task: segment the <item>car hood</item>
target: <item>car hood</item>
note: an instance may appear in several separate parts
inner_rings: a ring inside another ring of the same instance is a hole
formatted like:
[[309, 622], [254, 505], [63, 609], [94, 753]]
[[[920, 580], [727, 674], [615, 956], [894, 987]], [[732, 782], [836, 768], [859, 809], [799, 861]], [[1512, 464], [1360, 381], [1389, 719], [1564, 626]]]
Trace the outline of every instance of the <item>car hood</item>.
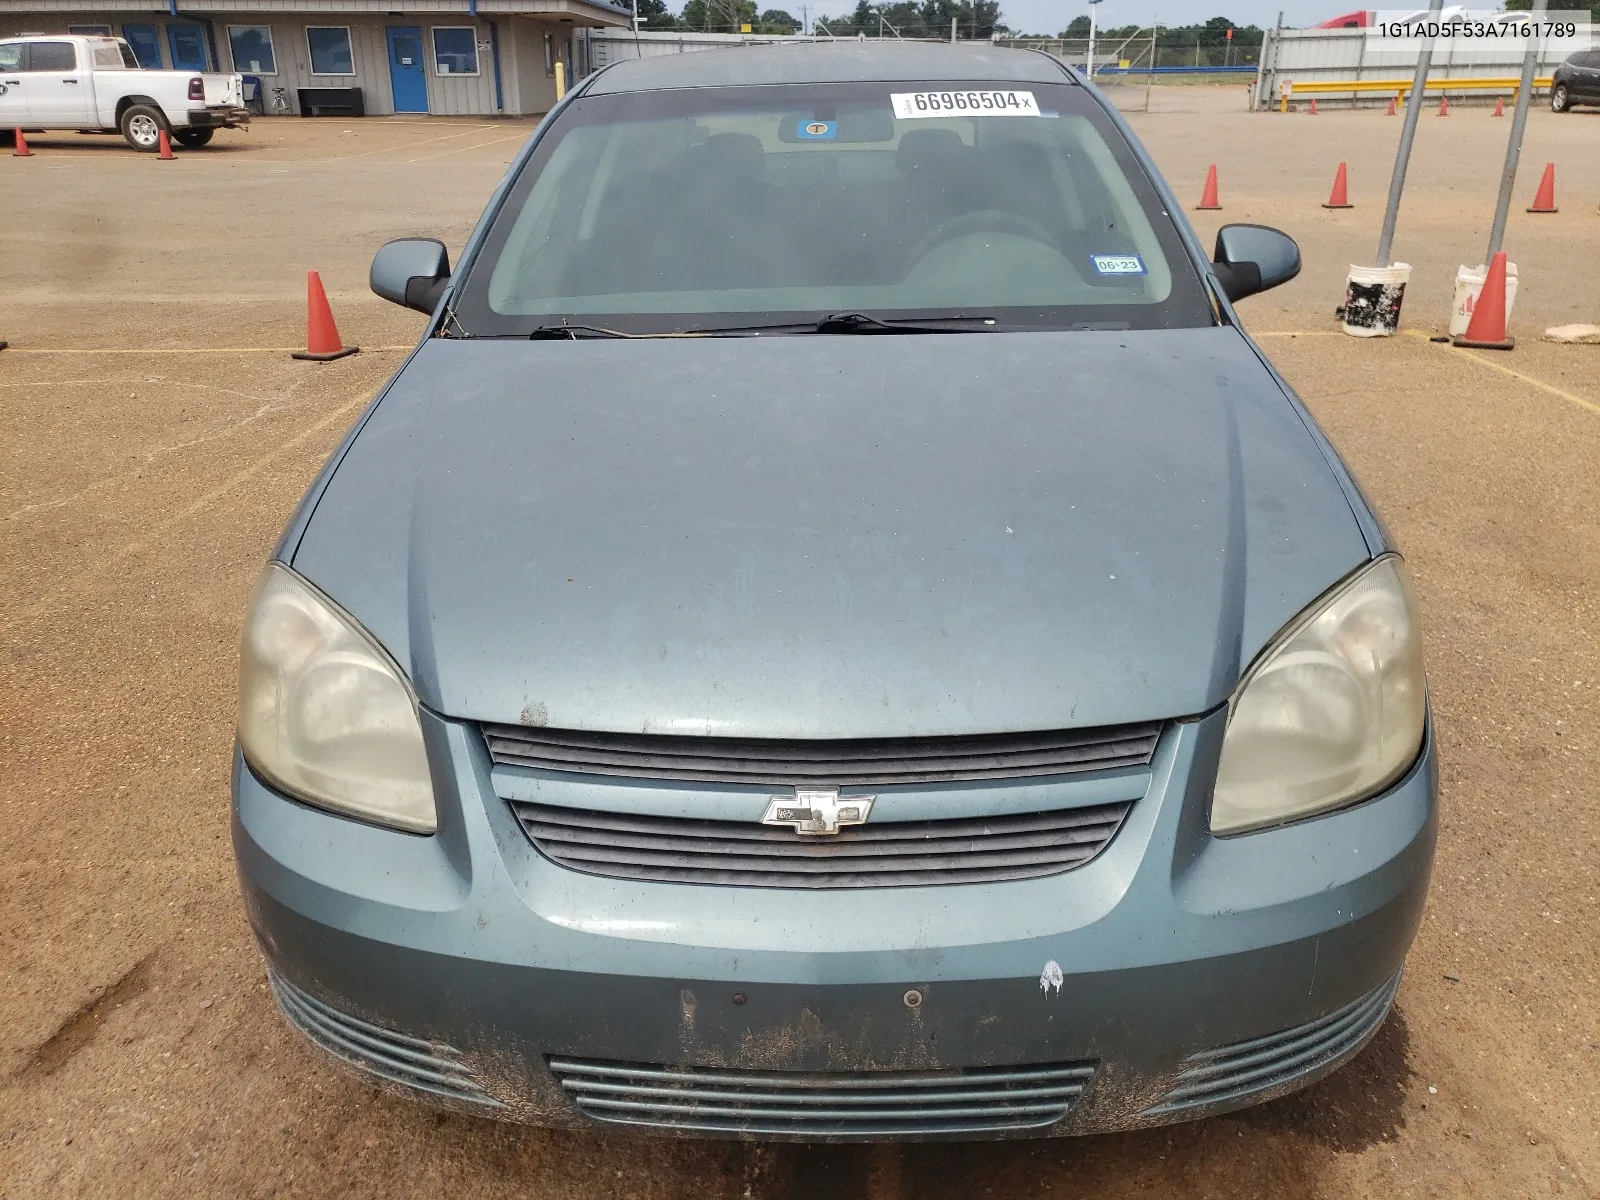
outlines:
[[450, 716], [581, 729], [784, 737], [894, 736], [1090, 726], [1198, 713], [1223, 703], [1251, 658], [1301, 608], [1370, 555], [1344, 490], [1295, 406], [1237, 330], [513, 342], [429, 340], [390, 386], [331, 475], [293, 555], [293, 565], [364, 623], [409, 673], [423, 704]]

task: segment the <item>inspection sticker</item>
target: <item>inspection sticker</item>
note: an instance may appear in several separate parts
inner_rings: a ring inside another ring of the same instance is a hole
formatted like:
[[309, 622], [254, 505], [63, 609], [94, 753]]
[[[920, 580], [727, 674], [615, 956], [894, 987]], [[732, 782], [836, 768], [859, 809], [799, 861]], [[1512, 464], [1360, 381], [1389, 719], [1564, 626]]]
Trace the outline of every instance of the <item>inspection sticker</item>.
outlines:
[[837, 123], [833, 121], [807, 120], [801, 120], [797, 123], [796, 136], [797, 140], [835, 140], [837, 136]]
[[967, 90], [901, 93], [890, 94], [894, 115], [899, 120], [954, 116], [1037, 116], [1042, 115], [1032, 91], [996, 90]]
[[1147, 275], [1147, 268], [1138, 254], [1118, 254], [1116, 255], [1091, 255], [1091, 261], [1096, 273], [1102, 275]]

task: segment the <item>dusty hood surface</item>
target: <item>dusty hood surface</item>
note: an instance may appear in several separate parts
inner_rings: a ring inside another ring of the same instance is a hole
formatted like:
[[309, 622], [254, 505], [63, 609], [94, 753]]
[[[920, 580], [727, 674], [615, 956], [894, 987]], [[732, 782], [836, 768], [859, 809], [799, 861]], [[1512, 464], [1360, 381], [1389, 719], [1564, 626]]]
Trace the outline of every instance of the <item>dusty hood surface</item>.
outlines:
[[1198, 713], [1224, 701], [1245, 665], [1285, 621], [1369, 555], [1344, 491], [1299, 417], [1237, 331], [1214, 330], [555, 342], [432, 340], [405, 370], [338, 465], [294, 555], [294, 565], [364, 622], [410, 673], [423, 703], [450, 716], [576, 728], [797, 737], [886, 736], [1085, 726]]

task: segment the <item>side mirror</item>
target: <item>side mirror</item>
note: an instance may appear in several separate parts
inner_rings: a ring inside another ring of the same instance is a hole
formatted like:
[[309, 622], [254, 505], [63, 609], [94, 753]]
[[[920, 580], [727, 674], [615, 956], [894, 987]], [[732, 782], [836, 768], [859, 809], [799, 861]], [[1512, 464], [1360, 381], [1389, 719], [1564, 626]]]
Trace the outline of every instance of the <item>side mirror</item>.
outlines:
[[432, 313], [451, 275], [447, 249], [443, 243], [432, 239], [397, 239], [384, 244], [374, 257], [369, 276], [371, 290], [384, 299], [424, 313]]
[[1231, 302], [1280, 285], [1294, 278], [1301, 269], [1300, 251], [1294, 240], [1278, 230], [1266, 226], [1247, 224], [1230, 224], [1219, 229], [1213, 256], [1214, 272]]

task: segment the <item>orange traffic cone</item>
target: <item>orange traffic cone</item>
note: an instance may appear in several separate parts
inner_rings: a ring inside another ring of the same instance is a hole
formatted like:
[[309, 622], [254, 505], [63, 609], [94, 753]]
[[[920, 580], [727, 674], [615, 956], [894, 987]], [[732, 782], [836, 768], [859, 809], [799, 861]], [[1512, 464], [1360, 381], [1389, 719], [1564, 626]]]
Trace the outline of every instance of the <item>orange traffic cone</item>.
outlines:
[[342, 343], [318, 272], [309, 270], [307, 288], [308, 293], [307, 350], [293, 352], [292, 357], [301, 360], [327, 361], [358, 353], [358, 347], [346, 346]]
[[1215, 164], [1210, 164], [1201, 200], [1197, 207], [1198, 210], [1220, 210], [1221, 206], [1219, 202], [1217, 168]]
[[1532, 205], [1526, 210], [1531, 213], [1554, 213], [1558, 211], [1555, 205], [1554, 191], [1555, 177], [1553, 162], [1547, 164]]
[[1340, 162], [1337, 169], [1329, 200], [1322, 205], [1326, 209], [1340, 209], [1350, 208], [1354, 206], [1348, 201], [1347, 190], [1347, 166], [1345, 162]]
[[1439, 111], [1437, 115], [1441, 117], [1448, 116], [1448, 101], [1446, 96], [1441, 95]]
[[168, 135], [166, 129], [160, 129], [158, 139], [158, 158], [162, 160], [173, 160], [175, 157], [172, 152]]
[[1315, 98], [1310, 99], [1309, 112], [1310, 115], [1317, 115], [1318, 110], [1317, 107], [1317, 102]]
[[1452, 339], [1455, 346], [1512, 350], [1514, 343], [1506, 329], [1506, 294], [1507, 284], [1506, 255], [1502, 250], [1493, 256], [1486, 278], [1475, 305], [1465, 335]]
[[29, 148], [22, 130], [18, 128], [14, 130], [14, 143], [13, 156], [31, 156], [33, 152]]
[[1391, 116], [1397, 115], [1397, 99], [1392, 96], [1389, 100], [1386, 115]]
[[1492, 117], [1503, 117], [1503, 97], [1497, 97], [1495, 107], [1492, 113]]

